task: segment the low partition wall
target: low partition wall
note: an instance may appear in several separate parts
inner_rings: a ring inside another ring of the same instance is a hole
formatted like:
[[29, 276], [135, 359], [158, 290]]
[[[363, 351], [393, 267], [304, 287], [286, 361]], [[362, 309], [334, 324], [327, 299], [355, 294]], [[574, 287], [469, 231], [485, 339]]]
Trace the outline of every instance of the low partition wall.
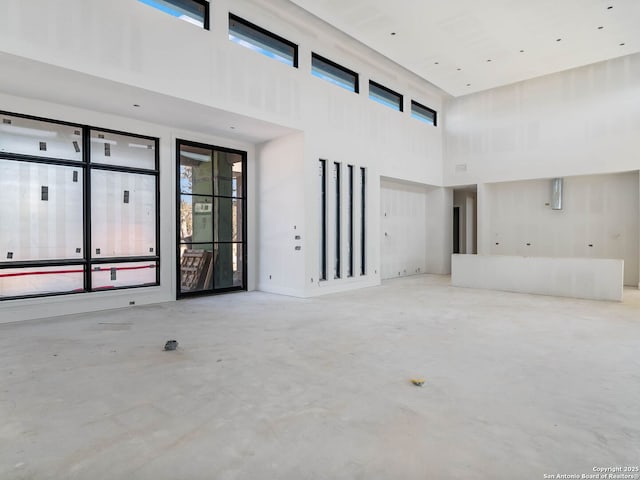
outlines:
[[526, 293], [601, 300], [623, 301], [623, 290], [624, 260], [615, 259], [529, 257], [498, 255], [465, 255], [453, 254], [452, 259], [452, 286], [487, 289]]

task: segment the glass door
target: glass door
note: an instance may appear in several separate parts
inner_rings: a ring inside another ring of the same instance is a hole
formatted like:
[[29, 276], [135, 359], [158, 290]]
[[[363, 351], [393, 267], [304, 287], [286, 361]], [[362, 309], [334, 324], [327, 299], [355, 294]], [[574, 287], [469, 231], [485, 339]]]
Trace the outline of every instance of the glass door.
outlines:
[[179, 140], [177, 144], [177, 273], [178, 297], [199, 294], [206, 294], [237, 290], [246, 290], [246, 152]]

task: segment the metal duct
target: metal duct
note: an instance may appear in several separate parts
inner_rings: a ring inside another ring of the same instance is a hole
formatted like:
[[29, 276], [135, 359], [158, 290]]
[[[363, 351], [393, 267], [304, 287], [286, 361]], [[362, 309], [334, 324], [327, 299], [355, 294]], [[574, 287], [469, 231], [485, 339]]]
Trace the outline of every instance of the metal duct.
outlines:
[[552, 191], [551, 208], [554, 210], [562, 210], [563, 206], [563, 178], [553, 178], [552, 181]]

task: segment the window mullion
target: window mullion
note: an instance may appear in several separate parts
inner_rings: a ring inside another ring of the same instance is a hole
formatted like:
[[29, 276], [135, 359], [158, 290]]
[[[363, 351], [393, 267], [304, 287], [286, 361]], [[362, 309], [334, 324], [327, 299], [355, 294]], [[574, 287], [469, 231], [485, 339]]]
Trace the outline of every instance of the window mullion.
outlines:
[[90, 137], [90, 128], [85, 126], [82, 130], [83, 140], [83, 171], [84, 175], [83, 192], [83, 228], [84, 250], [83, 255], [85, 262], [84, 290], [87, 292], [91, 291], [91, 285], [92, 281], [91, 276], [91, 200], [90, 187], [91, 183], [90, 152], [91, 148]]

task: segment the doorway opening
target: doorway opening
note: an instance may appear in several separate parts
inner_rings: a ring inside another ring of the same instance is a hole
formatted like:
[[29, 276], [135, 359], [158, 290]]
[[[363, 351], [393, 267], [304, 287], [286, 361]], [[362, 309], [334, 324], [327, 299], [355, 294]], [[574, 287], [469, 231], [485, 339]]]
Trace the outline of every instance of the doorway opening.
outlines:
[[453, 216], [453, 253], [466, 254], [477, 254], [477, 186], [473, 185], [466, 187], [462, 187], [454, 189]]
[[453, 254], [459, 254], [460, 252], [460, 206], [454, 206], [453, 209]]
[[177, 298], [195, 295], [210, 294], [247, 289], [246, 243], [246, 152], [177, 139], [177, 216]]

